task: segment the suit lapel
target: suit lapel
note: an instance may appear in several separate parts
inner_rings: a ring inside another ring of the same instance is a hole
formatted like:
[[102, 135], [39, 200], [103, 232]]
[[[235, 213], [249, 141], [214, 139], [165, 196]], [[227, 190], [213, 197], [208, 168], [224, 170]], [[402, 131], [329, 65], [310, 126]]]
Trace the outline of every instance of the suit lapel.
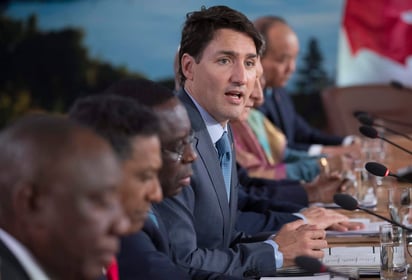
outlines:
[[30, 279], [26, 272], [20, 263], [17, 259], [12, 253], [5, 245], [0, 238], [0, 279], [11, 279], [20, 280], [25, 279], [29, 280]]
[[[195, 139], [195, 147], [198, 154], [198, 158], [193, 165], [195, 169], [198, 164], [204, 165], [200, 170], [206, 170], [212, 186], [213, 187], [219, 202], [220, 208], [225, 221], [225, 232], [230, 232], [229, 226], [230, 222], [229, 216], [230, 212], [225, 186], [223, 175], [219, 163], [217, 152], [213, 152], [215, 148], [211, 140], [206, 127], [202, 118], [196, 107], [188, 95], [182, 90], [177, 94], [186, 108], [190, 117]], [[232, 182], [231, 197], [233, 199], [235, 193]]]
[[276, 102], [277, 108], [279, 111], [279, 123], [282, 125], [279, 128], [283, 130], [285, 135], [289, 139], [293, 139], [291, 129], [292, 129], [290, 125], [288, 125], [292, 123], [291, 121], [287, 121], [287, 117], [288, 118], [293, 115], [291, 111], [291, 107], [287, 105], [290, 104], [285, 99], [289, 98], [285, 95], [288, 94], [283, 90], [285, 89], [273, 89], [274, 93], [273, 91], [274, 98], [277, 98]]

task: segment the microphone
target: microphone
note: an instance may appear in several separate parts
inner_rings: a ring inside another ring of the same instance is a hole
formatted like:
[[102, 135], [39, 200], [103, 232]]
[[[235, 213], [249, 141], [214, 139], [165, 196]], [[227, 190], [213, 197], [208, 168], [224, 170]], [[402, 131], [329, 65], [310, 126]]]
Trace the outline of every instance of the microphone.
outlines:
[[362, 115], [370, 116], [367, 112], [358, 110], [357, 110], [353, 112], [353, 116], [356, 118], [357, 118]]
[[334, 202], [342, 208], [346, 210], [352, 211], [358, 209], [381, 219], [390, 223], [390, 224], [398, 226], [406, 230], [411, 231], [412, 231], [412, 228], [407, 227], [393, 220], [389, 219], [374, 212], [368, 209], [359, 206], [357, 200], [350, 195], [346, 194], [339, 193], [334, 195]]
[[305, 270], [310, 273], [314, 274], [321, 273], [329, 273], [332, 275], [339, 276], [350, 279], [357, 279], [348, 274], [338, 271], [334, 270], [329, 267], [325, 265], [317, 259], [312, 257], [306, 256], [298, 256], [295, 258], [295, 262], [297, 266]]
[[400, 82], [396, 80], [392, 80], [391, 82], [390, 80], [390, 86], [392, 86], [394, 88], [401, 90], [405, 88], [403, 84]]
[[410, 140], [412, 140], [412, 137], [411, 137], [408, 135], [397, 131], [380, 124], [375, 123], [373, 118], [366, 114], [359, 114], [357, 117], [358, 121], [362, 124], [366, 126], [372, 126], [384, 128], [386, 130], [394, 134], [396, 134], [404, 137]]
[[387, 167], [379, 163], [375, 162], [367, 162], [365, 165], [365, 169], [370, 173], [373, 175], [381, 177], [391, 176], [396, 178], [400, 181], [411, 183], [412, 183], [412, 180], [410, 180], [407, 178], [403, 177], [391, 172]]
[[412, 127], [412, 123], [409, 123], [397, 120], [386, 118], [380, 116], [374, 115], [372, 115], [367, 112], [359, 110], [357, 110], [353, 112], [353, 116], [359, 120], [359, 117], [367, 117], [373, 120], [377, 118], [385, 121], [388, 122], [399, 125], [407, 127]]
[[360, 133], [369, 138], [376, 139], [374, 138], [378, 138], [387, 142], [400, 149], [407, 153], [412, 155], [412, 152], [403, 147], [402, 147], [395, 143], [381, 136], [381, 134], [379, 134], [377, 130], [370, 126], [361, 126], [359, 129]]
[[[411, 90], [411, 88], [406, 86], [402, 83], [399, 81], [395, 80], [391, 80], [389, 84], [394, 88], [400, 90]], [[410, 93], [409, 91], [408, 93]]]

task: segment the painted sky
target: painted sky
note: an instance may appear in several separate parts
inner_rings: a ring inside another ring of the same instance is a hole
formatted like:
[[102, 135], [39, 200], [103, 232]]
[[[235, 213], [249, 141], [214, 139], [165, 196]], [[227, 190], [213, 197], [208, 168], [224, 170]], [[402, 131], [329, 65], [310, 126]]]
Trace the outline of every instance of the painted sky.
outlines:
[[252, 20], [263, 15], [279, 15], [285, 18], [296, 31], [301, 41], [301, 48], [300, 59], [306, 49], [307, 42], [310, 37], [316, 37], [319, 43], [325, 59], [324, 67], [333, 76], [335, 72], [338, 40], [338, 33], [340, 26], [344, 0], [238, 0], [216, 1], [172, 0], [85, 0], [63, 3], [32, 3], [28, 4], [16, 3], [11, 4], [6, 11], [7, 15], [20, 20], [35, 12], [38, 16], [39, 27], [44, 30], [58, 29], [69, 26], [83, 29], [85, 34], [84, 44], [89, 48], [90, 55], [109, 62], [115, 65], [124, 65], [130, 70], [145, 74], [148, 78], [156, 80], [173, 77], [173, 58], [179, 42], [181, 28], [187, 12], [198, 10], [201, 6], [226, 5], [242, 12]]

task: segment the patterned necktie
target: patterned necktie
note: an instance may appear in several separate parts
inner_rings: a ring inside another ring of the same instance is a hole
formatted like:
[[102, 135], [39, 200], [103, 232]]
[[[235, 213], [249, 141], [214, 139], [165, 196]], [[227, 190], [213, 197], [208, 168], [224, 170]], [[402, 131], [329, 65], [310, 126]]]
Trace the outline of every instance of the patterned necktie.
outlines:
[[216, 143], [216, 147], [218, 152], [220, 164], [224, 178], [228, 201], [230, 200], [230, 194], [231, 176], [232, 160], [231, 151], [231, 147], [227, 132], [224, 132], [222, 136]]

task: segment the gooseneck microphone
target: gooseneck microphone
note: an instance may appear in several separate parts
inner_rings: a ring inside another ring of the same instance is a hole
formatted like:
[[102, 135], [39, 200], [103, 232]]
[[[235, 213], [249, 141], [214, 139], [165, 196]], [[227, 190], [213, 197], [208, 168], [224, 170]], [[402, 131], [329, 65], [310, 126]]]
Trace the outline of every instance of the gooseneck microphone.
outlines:
[[350, 279], [356, 279], [358, 278], [354, 278], [348, 274], [344, 273], [334, 270], [329, 267], [325, 265], [317, 259], [312, 257], [306, 256], [299, 256], [295, 258], [295, 262], [297, 266], [305, 270], [310, 273], [314, 274], [319, 273], [329, 273], [332, 275], [344, 277]]
[[384, 128], [386, 130], [394, 134], [402, 136], [407, 139], [412, 141], [412, 137], [411, 137], [408, 135], [397, 131], [387, 127], [387, 126], [382, 125], [375, 122], [373, 121], [375, 120], [368, 115], [364, 114], [361, 114], [357, 116], [358, 121], [362, 124], [366, 126], [372, 126]]
[[400, 227], [406, 230], [411, 231], [412, 231], [412, 228], [407, 227], [395, 221], [380, 215], [368, 209], [359, 206], [357, 200], [350, 195], [346, 194], [342, 194], [340, 193], [334, 195], [334, 202], [342, 208], [346, 210], [352, 211], [358, 209], [379, 218], [392, 224]]
[[384, 141], [389, 143], [397, 148], [402, 150], [407, 153], [412, 155], [412, 152], [401, 146], [385, 138], [380, 135], [377, 130], [370, 126], [361, 126], [359, 129], [360, 133], [365, 136], [373, 139], [378, 138]]
[[411, 183], [412, 183], [412, 180], [407, 180], [409, 179], [396, 175], [398, 174], [393, 173], [385, 166], [379, 163], [375, 162], [367, 162], [365, 165], [365, 169], [370, 173], [373, 175], [381, 177], [391, 176], [396, 178], [400, 181]]
[[397, 120], [395, 120], [387, 118], [379, 117], [381, 116], [372, 115], [364, 111], [354, 111], [353, 114], [353, 116], [359, 120], [360, 117], [366, 117], [372, 120], [373, 121], [377, 118], [387, 122], [403, 126], [408, 127], [412, 127], [412, 123], [405, 122]]

